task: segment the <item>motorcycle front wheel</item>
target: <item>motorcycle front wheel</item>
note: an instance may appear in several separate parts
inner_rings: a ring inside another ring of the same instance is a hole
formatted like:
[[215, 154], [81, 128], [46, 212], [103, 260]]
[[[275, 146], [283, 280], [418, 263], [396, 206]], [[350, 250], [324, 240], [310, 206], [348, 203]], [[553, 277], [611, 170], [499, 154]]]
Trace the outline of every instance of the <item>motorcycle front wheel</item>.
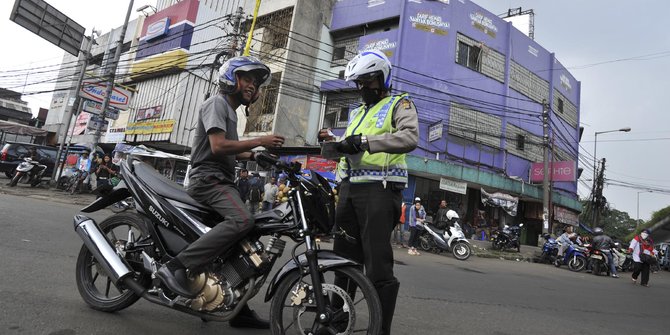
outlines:
[[[140, 297], [130, 290], [120, 288], [114, 285], [109, 277], [103, 270], [91, 253], [84, 244], [81, 249], [76, 264], [76, 281], [79, 292], [83, 300], [93, 309], [108, 312], [115, 312], [126, 308], [136, 302]], [[112, 245], [116, 247], [125, 245], [131, 231], [136, 241], [150, 244], [151, 240], [142, 220], [137, 214], [123, 213], [111, 216], [99, 224], [100, 228]], [[142, 260], [138, 252], [133, 253], [127, 252], [125, 258], [126, 262], [133, 268], [142, 269]], [[140, 279], [141, 283], [151, 281], [148, 274], [136, 273], [136, 277]], [[148, 249], [149, 255], [154, 253]]]
[[[381, 329], [381, 305], [375, 289], [371, 282], [357, 267], [348, 266], [324, 270], [322, 274], [322, 284], [320, 290], [315, 290], [311, 282], [310, 276], [301, 276], [298, 271], [294, 271], [285, 278], [279, 286], [272, 300], [270, 318], [271, 334], [349, 334], [353, 333], [370, 334], [378, 334]], [[316, 294], [322, 294], [332, 313], [331, 322], [320, 324], [315, 298]], [[338, 279], [338, 285], [334, 284], [336, 275]], [[343, 286], [340, 282], [347, 283]]]
[[16, 172], [16, 173], [12, 179], [11, 180], [9, 184], [10, 187], [12, 187], [16, 186], [19, 181], [23, 175], [24, 174], [20, 172]]
[[462, 261], [466, 260], [470, 257], [471, 253], [471, 249], [469, 245], [467, 243], [463, 242], [457, 242], [454, 246], [452, 252], [455, 258]]
[[568, 263], [568, 267], [571, 271], [576, 272], [580, 272], [586, 268], [587, 262], [586, 258], [581, 256], [577, 256], [575, 257], [571, 257], [569, 262]]

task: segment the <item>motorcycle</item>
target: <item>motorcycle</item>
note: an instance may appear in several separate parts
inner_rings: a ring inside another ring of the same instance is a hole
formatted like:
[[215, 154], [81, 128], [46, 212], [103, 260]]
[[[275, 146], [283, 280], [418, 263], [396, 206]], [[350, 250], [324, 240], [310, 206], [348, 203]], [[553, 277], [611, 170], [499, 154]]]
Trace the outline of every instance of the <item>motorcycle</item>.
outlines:
[[570, 270], [575, 272], [579, 272], [585, 269], [587, 265], [586, 249], [575, 245], [569, 245], [565, 251], [563, 258], [557, 258], [554, 263], [555, 267], [560, 267], [561, 265], [566, 264]]
[[[134, 200], [136, 211], [115, 214], [98, 224], [92, 219], [79, 214], [74, 217], [75, 230], [84, 242], [76, 263], [76, 281], [81, 297], [93, 309], [113, 313], [128, 307], [141, 298], [159, 305], [197, 316], [206, 321], [229, 321], [259, 292], [286, 246], [285, 236], [296, 242], [289, 259], [270, 281], [265, 296], [265, 302], [271, 301], [270, 316], [271, 334], [300, 333], [351, 333], [354, 329], [377, 335], [381, 326], [381, 305], [374, 286], [361, 270], [362, 266], [331, 251], [319, 249], [316, 238], [330, 234], [334, 221], [334, 195], [328, 182], [316, 172], [302, 177], [300, 163], [284, 163], [265, 153], [258, 153], [255, 160], [261, 167], [283, 171], [287, 176], [287, 201], [268, 211], [255, 214], [255, 229], [208, 265], [190, 273], [188, 288], [196, 298], [189, 299], [172, 292], [155, 277], [158, 268], [223, 219], [214, 210], [192, 199], [181, 186], [169, 180], [148, 165], [132, 156], [120, 165], [121, 182], [109, 192], [83, 209], [84, 214], [94, 212], [130, 197]], [[356, 240], [341, 229], [334, 234], [351, 241]], [[298, 253], [299, 246], [304, 246], [305, 252]], [[345, 288], [337, 284], [347, 283]]]
[[46, 170], [47, 166], [39, 163], [39, 162], [30, 158], [26, 157], [19, 165], [16, 169], [16, 172], [9, 184], [10, 188], [16, 186], [19, 182], [28, 184], [32, 187], [35, 187], [39, 185]]
[[507, 249], [515, 249], [520, 253], [520, 243], [519, 239], [520, 235], [520, 231], [524, 224], [520, 224], [517, 226], [512, 226], [504, 225], [503, 230], [494, 232], [490, 238], [492, 242], [492, 249], [497, 250], [505, 251]]
[[614, 262], [615, 262], [618, 271], [623, 272], [633, 272], [634, 262], [632, 256], [632, 254], [625, 252], [620, 249], [616, 247], [612, 249]]
[[420, 246], [423, 250], [428, 251], [434, 250], [438, 252], [445, 251], [452, 252], [455, 258], [459, 260], [465, 260], [469, 258], [471, 254], [470, 242], [466, 238], [459, 224], [457, 223], [458, 215], [455, 211], [451, 210], [447, 212], [447, 217], [453, 222], [449, 228], [450, 236], [445, 229], [439, 229], [429, 222], [417, 223], [417, 227], [423, 231], [419, 237]]
[[591, 265], [592, 274], [600, 276], [604, 271], [607, 276], [611, 275], [610, 274], [610, 269], [607, 256], [606, 257], [605, 252], [610, 252], [607, 251], [595, 249], [590, 246], [587, 248], [589, 252], [589, 261]]
[[548, 234], [542, 235], [545, 240], [542, 248], [542, 252], [539, 258], [538, 262], [543, 263], [555, 264], [556, 259], [558, 251], [558, 245], [557, 241]]

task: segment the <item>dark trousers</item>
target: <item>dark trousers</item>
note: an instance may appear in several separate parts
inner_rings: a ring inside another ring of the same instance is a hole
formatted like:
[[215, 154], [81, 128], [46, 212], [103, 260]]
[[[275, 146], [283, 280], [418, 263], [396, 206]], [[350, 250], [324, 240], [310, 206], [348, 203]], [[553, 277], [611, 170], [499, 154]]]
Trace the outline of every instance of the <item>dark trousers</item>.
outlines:
[[[381, 183], [352, 184], [345, 180], [340, 187], [340, 198], [336, 211], [336, 224], [357, 240], [354, 244], [340, 237], [336, 238], [334, 242], [334, 251], [341, 255], [364, 265], [365, 273], [376, 288], [382, 307], [382, 334], [389, 334], [395, 307], [399, 283], [393, 272], [393, 252], [390, 242], [391, 233], [400, 216], [401, 200], [400, 190], [395, 190], [390, 187], [384, 188]], [[335, 282], [342, 287], [343, 282]]]
[[410, 235], [408, 245], [410, 247], [417, 248], [419, 243], [419, 238], [420, 232], [419, 228], [415, 227], [410, 227]]
[[634, 262], [634, 269], [632, 274], [632, 278], [637, 280], [638, 277], [641, 273], [641, 284], [643, 285], [647, 285], [649, 280], [650, 265], [648, 263], [644, 263]]
[[190, 270], [212, 262], [217, 257], [233, 246], [237, 242], [249, 233], [254, 228], [254, 220], [246, 205], [242, 202], [238, 189], [232, 184], [226, 184], [214, 178], [192, 178], [188, 187], [188, 194], [195, 200], [211, 207], [225, 219], [222, 221], [177, 255], [178, 260]]

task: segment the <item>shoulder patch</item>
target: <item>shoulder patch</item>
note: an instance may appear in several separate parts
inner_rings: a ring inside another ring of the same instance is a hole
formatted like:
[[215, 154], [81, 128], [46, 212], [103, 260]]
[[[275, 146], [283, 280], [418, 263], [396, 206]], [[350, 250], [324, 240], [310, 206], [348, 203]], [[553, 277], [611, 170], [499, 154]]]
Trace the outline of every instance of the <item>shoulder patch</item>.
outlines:
[[412, 107], [411, 101], [407, 99], [403, 99], [401, 103], [405, 110], [406, 109], [411, 109]]

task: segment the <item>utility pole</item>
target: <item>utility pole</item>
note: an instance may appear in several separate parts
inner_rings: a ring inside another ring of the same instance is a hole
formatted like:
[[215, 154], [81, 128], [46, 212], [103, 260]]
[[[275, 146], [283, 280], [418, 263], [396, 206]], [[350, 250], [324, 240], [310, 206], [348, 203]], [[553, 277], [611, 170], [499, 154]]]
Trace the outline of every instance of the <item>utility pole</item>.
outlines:
[[105, 96], [102, 105], [102, 123], [97, 125], [96, 128], [92, 150], [95, 152], [101, 135], [101, 131], [100, 127], [104, 125], [106, 111], [109, 107], [109, 103], [114, 87], [115, 73], [120, 59], [123, 43], [128, 25], [129, 20], [134, 2], [134, 0], [130, 0], [124, 23], [116, 47], [114, 57], [111, 64], [108, 64], [107, 69], [107, 73], [106, 75], [108, 79]]
[[[67, 136], [71, 121], [73, 115], [78, 115], [78, 111], [81, 99], [79, 96], [79, 91], [81, 87], [90, 55], [90, 51], [92, 46], [95, 42], [94, 36], [97, 32], [93, 29], [87, 43], [86, 49], [79, 57], [81, 64], [76, 86], [75, 87], [75, 98], [71, 107], [67, 112], [65, 116], [65, 128], [60, 128], [59, 126], [58, 136], [61, 137], [61, 129], [63, 129], [62, 134], [62, 138], [59, 142], [59, 148], [57, 152], [55, 167], [59, 166], [59, 161], [63, 153], [63, 149]], [[50, 181], [51, 186], [55, 184], [56, 174], [59, 178], [62, 171], [63, 164], [60, 164], [61, 168], [54, 168]], [[59, 173], [58, 170], [62, 170]]]
[[543, 225], [542, 230], [543, 234], [549, 233], [550, 211], [550, 202], [549, 175], [551, 172], [549, 162], [549, 117], [548, 104], [544, 99], [542, 104], [543, 108], [542, 116], [543, 126], [543, 147], [544, 151], [543, 160], [544, 164], [543, 175]]
[[602, 195], [603, 191], [604, 177], [605, 163], [607, 159], [603, 158], [601, 164], [596, 182], [593, 203], [592, 208], [593, 206], [593, 218], [592, 227], [597, 227], [600, 219], [600, 213], [602, 208], [604, 208], [605, 202]]
[[241, 20], [243, 17], [243, 8], [239, 6], [233, 18], [233, 33], [231, 42], [231, 46], [232, 52], [228, 55], [235, 57], [238, 53], [238, 39], [240, 35]]

